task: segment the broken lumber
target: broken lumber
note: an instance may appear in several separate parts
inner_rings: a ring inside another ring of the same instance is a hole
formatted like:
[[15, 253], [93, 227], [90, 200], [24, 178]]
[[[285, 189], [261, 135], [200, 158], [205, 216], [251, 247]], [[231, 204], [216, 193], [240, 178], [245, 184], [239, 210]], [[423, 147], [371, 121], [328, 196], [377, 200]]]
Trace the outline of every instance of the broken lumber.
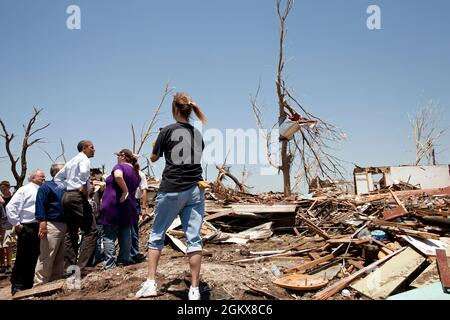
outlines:
[[336, 239], [331, 239], [327, 240], [327, 243], [334, 244], [353, 244], [358, 245], [362, 244], [367, 243], [372, 239], [357, 239], [343, 238], [340, 238]]
[[332, 253], [318, 259], [302, 264], [298, 265], [295, 267], [287, 269], [284, 270], [285, 273], [300, 272], [311, 268], [316, 266], [317, 265], [330, 260], [336, 257], [334, 253]]
[[403, 228], [405, 227], [398, 227], [388, 226], [372, 222], [371, 224], [376, 226], [379, 229], [386, 231], [413, 236], [418, 238], [439, 240], [440, 238], [441, 237], [437, 234], [419, 231]]
[[231, 207], [236, 213], [243, 212], [250, 212], [258, 214], [263, 213], [277, 213], [281, 214], [286, 213], [286, 214], [290, 213], [294, 213], [296, 210], [296, 205], [260, 205], [248, 204], [250, 205], [242, 204], [235, 204], [231, 205]]
[[366, 267], [343, 279], [337, 282], [333, 285], [319, 292], [315, 295], [313, 297], [314, 300], [325, 300], [329, 298], [347, 286], [352, 282], [357, 279], [364, 274], [372, 270], [377, 266], [382, 263], [390, 259], [401, 252], [407, 248], [405, 247], [400, 249], [382, 259], [377, 261]]
[[316, 233], [320, 236], [326, 240], [330, 239], [331, 238], [325, 231], [321, 229], [311, 221], [303, 216], [301, 214], [300, 217], [305, 223], [309, 229]]
[[390, 210], [386, 210], [383, 212], [383, 216], [385, 220], [390, 220], [407, 215], [408, 213], [407, 209], [397, 196], [392, 190], [389, 190], [393, 198], [397, 204], [398, 206], [397, 208]]
[[414, 272], [427, 260], [423, 256], [410, 247], [405, 250], [385, 263], [378, 269], [370, 273], [364, 278], [355, 283], [351, 287], [368, 297], [375, 299], [385, 299], [389, 296]]
[[438, 268], [440, 280], [441, 280], [443, 291], [446, 293], [450, 293], [450, 272], [448, 264], [448, 262], [445, 250], [440, 249], [436, 249], [436, 260]]
[[225, 216], [227, 216], [231, 215], [234, 211], [229, 209], [228, 210], [220, 211], [216, 213], [205, 216], [204, 219], [205, 221], [209, 221]]
[[[434, 196], [442, 195], [446, 196], [450, 196], [450, 186], [444, 188], [421, 189], [417, 190], [399, 191], [396, 192], [397, 197], [401, 198], [413, 196], [419, 196], [423, 195]], [[356, 205], [362, 205], [367, 203], [385, 199], [389, 199], [393, 196], [387, 193], [381, 194], [371, 195], [355, 198], [348, 199]]]
[[173, 236], [167, 232], [166, 234], [174, 244], [179, 250], [186, 254], [187, 250], [187, 248], [182, 241], [177, 238]]
[[17, 292], [11, 299], [16, 300], [34, 296], [45, 295], [45, 294], [49, 295], [61, 290], [62, 290], [66, 280], [64, 279], [61, 280], [41, 285], [39, 285], [31, 289], [29, 289]]

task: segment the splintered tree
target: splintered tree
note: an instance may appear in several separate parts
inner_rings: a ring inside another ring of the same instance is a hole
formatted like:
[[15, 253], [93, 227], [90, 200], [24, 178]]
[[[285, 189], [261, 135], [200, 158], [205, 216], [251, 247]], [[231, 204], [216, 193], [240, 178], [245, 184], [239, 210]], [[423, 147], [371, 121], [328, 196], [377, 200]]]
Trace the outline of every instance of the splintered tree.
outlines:
[[438, 141], [446, 132], [449, 126], [440, 129], [439, 121], [440, 117], [436, 109], [436, 105], [432, 100], [429, 103], [422, 107], [412, 116], [408, 115], [412, 131], [412, 136], [415, 146], [415, 165], [423, 164], [436, 165], [436, 160], [435, 149]]
[[54, 163], [58, 163], [59, 159], [62, 159], [65, 164], [67, 161], [66, 157], [65, 156], [65, 147], [63, 142], [61, 138], [60, 140], [61, 154], [55, 157], [52, 157], [49, 152], [48, 152], [42, 148], [40, 148], [47, 156], [53, 164]]
[[[139, 137], [137, 137], [133, 124], [131, 124], [132, 137], [133, 153], [139, 155], [141, 154], [142, 149], [148, 140], [154, 134], [158, 133], [158, 131], [154, 131], [153, 129], [156, 122], [162, 106], [164, 102], [167, 97], [173, 90], [173, 88], [169, 87], [169, 83], [167, 83], [164, 88], [159, 104], [155, 108], [151, 118], [148, 122], [147, 126], [143, 126]], [[150, 169], [149, 159], [145, 157], [147, 165], [141, 170]]]
[[[301, 181], [310, 182], [314, 175], [319, 174], [330, 179], [337, 176], [342, 177], [342, 171], [341, 160], [329, 153], [333, 144], [342, 141], [345, 137], [342, 131], [333, 125], [324, 121], [307, 111], [287, 86], [284, 73], [285, 69], [284, 42], [287, 35], [286, 22], [295, 0], [276, 0], [276, 10], [280, 26], [278, 66], [276, 80], [276, 88], [279, 114], [278, 125], [292, 125], [296, 131], [290, 138], [280, 137], [281, 165], [276, 164], [270, 153], [270, 132], [266, 137], [269, 163], [283, 173], [285, 197], [291, 195], [291, 172], [294, 166], [297, 170], [294, 185], [296, 185]], [[257, 103], [260, 85], [255, 96], [251, 98], [251, 103], [258, 127], [263, 129], [261, 111]]]
[[[16, 181], [16, 187], [18, 188], [22, 186], [26, 176], [27, 170], [27, 155], [28, 149], [37, 143], [41, 143], [43, 138], [41, 137], [37, 138], [33, 137], [39, 132], [43, 130], [48, 127], [50, 123], [44, 125], [40, 127], [37, 127], [38, 116], [39, 116], [43, 109], [33, 108], [34, 112], [32, 116], [26, 125], [23, 125], [24, 131], [24, 136], [22, 142], [20, 156], [14, 156], [11, 143], [16, 136], [14, 133], [9, 133], [3, 120], [0, 118], [0, 124], [4, 133], [1, 135], [5, 140], [5, 146], [6, 152], [11, 164], [11, 171]], [[20, 169], [17, 168], [20, 162]]]

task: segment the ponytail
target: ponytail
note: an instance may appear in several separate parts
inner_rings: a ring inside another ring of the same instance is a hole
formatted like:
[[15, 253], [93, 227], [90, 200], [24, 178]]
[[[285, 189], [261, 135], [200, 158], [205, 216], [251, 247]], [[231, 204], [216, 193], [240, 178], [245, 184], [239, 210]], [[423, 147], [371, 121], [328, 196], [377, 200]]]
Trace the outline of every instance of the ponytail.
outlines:
[[191, 97], [187, 94], [178, 92], [174, 96], [172, 104], [172, 111], [174, 115], [176, 109], [184, 118], [189, 119], [191, 114], [193, 110], [195, 114], [202, 123], [206, 123], [206, 118], [200, 109], [200, 107], [194, 102], [193, 102]]
[[200, 121], [204, 124], [206, 123], [206, 118], [205, 116], [200, 109], [200, 107], [194, 102], [192, 102], [191, 105], [195, 114]]
[[138, 173], [139, 175], [140, 166], [138, 162], [138, 161], [137, 157], [133, 155], [133, 157], [131, 159], [131, 163], [137, 174]]

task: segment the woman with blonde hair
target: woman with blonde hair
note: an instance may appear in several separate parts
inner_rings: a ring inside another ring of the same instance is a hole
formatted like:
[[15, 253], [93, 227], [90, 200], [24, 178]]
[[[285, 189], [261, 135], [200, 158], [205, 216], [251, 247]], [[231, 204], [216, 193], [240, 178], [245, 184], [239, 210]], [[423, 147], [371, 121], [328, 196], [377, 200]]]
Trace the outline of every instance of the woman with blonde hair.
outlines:
[[201, 133], [189, 123], [193, 111], [203, 124], [206, 119], [199, 107], [190, 96], [184, 93], [176, 93], [173, 98], [172, 113], [175, 123], [164, 127], [160, 132], [154, 145], [150, 161], [155, 162], [161, 157], [165, 156], [165, 167], [162, 175], [162, 179], [156, 200], [154, 223], [148, 243], [148, 272], [147, 279], [142, 285], [141, 289], [136, 293], [136, 297], [157, 296], [157, 285], [155, 279], [156, 271], [160, 256], [164, 245], [165, 233], [175, 218], [179, 215], [181, 220], [187, 243], [187, 252], [191, 273], [191, 285], [188, 296], [190, 300], [200, 300], [199, 279], [202, 255], [202, 244], [200, 232], [204, 214], [204, 194], [197, 183], [202, 180], [202, 169], [200, 163], [204, 145]]

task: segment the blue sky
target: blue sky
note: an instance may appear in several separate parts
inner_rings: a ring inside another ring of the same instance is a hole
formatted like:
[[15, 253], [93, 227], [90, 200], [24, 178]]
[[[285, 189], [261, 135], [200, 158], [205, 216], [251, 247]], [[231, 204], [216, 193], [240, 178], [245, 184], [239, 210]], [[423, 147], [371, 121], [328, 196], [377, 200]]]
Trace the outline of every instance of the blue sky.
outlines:
[[[254, 128], [255, 124], [249, 100], [261, 80], [259, 102], [263, 107], [265, 124], [271, 126], [277, 117], [275, 83], [278, 49], [278, 23], [273, 0], [184, 1], [180, 0], [157, 1], [47, 0], [34, 1], [0, 0], [0, 117], [7, 123], [9, 130], [21, 136], [21, 126], [29, 117], [34, 105], [45, 109], [40, 123], [50, 122], [51, 126], [43, 132], [47, 143], [40, 146], [54, 156], [59, 154], [59, 138], [64, 141], [67, 157], [74, 156], [76, 143], [85, 138], [93, 140], [97, 150], [92, 166], [105, 165], [109, 171], [115, 162], [114, 151], [131, 146], [131, 122], [139, 129], [150, 116], [167, 81], [177, 90], [189, 92], [200, 105], [209, 119], [206, 128]], [[450, 92], [450, 19], [450, 1], [364, 0], [297, 0], [287, 22], [288, 30], [285, 49], [287, 59], [286, 72], [288, 84], [309, 112], [340, 127], [349, 138], [341, 145], [337, 155], [349, 162], [364, 166], [410, 164], [414, 159], [414, 149], [407, 115], [431, 99], [439, 103], [441, 126], [449, 126]], [[260, 177], [258, 167], [249, 167], [252, 174], [248, 182], [256, 191], [281, 189], [282, 176]], [[67, 30], [66, 25], [66, 8], [73, 3], [81, 8], [81, 30]], [[372, 4], [380, 6], [382, 29], [371, 31], [366, 27], [367, 7]], [[29, 168], [49, 168], [49, 158], [38, 148], [30, 150]], [[440, 140], [438, 163], [450, 163], [450, 133]], [[163, 126], [172, 122], [169, 99], [165, 104], [157, 126]], [[0, 159], [0, 179], [11, 178], [8, 160]], [[164, 164], [161, 160], [154, 168], [159, 175]], [[238, 176], [242, 168], [236, 165], [232, 170]], [[214, 174], [211, 166], [208, 173], [210, 180]], [[150, 153], [150, 142], [143, 152]], [[0, 156], [6, 155], [2, 146]], [[350, 172], [352, 164], [345, 164]]]

